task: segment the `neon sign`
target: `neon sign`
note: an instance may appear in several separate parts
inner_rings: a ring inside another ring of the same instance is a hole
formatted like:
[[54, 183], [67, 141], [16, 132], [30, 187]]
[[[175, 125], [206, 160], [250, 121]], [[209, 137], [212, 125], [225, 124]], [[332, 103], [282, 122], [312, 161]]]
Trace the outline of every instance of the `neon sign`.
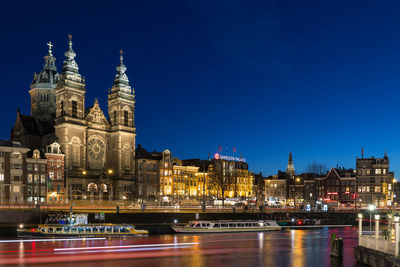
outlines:
[[246, 159], [245, 158], [241, 158], [229, 156], [221, 155], [219, 153], [215, 153], [214, 155], [214, 159], [218, 160], [222, 159], [221, 160], [233, 161], [242, 162], [246, 162]]

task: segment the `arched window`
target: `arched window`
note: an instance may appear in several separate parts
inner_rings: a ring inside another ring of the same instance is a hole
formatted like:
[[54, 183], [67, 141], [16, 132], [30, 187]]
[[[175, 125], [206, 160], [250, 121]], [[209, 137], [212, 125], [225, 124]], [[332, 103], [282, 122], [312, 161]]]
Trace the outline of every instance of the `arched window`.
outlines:
[[129, 112], [126, 110], [124, 110], [124, 124], [125, 126], [129, 126]]
[[77, 167], [81, 166], [80, 165], [80, 139], [77, 137], [73, 137], [72, 140], [72, 166]]
[[78, 104], [77, 101], [73, 100], [72, 103], [72, 117], [77, 117], [78, 108]]
[[64, 111], [64, 103], [62, 100], [60, 103], [60, 109], [62, 117], [64, 114], [65, 116]]
[[113, 118], [114, 125], [117, 125], [117, 112], [115, 109], [113, 114], [114, 120]]
[[130, 169], [130, 148], [129, 144], [125, 144], [123, 151], [123, 160], [124, 168], [128, 170]]

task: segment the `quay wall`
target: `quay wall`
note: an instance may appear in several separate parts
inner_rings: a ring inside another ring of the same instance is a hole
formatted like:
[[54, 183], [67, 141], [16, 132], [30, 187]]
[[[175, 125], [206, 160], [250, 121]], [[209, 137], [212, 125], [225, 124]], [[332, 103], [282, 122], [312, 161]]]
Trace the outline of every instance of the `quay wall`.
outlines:
[[360, 246], [356, 246], [353, 251], [354, 259], [357, 263], [360, 263], [368, 266], [377, 267], [400, 267], [400, 263], [396, 258], [396, 257], [391, 255], [380, 252], [375, 250]]

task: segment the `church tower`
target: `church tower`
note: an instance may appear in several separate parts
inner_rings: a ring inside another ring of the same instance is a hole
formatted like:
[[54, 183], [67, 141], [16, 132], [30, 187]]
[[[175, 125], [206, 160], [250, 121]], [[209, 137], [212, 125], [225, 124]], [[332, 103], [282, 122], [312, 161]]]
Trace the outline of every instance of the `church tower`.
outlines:
[[34, 78], [31, 84], [30, 88], [29, 93], [31, 97], [31, 116], [40, 121], [41, 122], [46, 122], [55, 117], [56, 109], [55, 89], [56, 85], [59, 80], [59, 75], [56, 68], [55, 63], [56, 58], [52, 55], [52, 45], [50, 41], [47, 45], [49, 46], [48, 54], [44, 57], [45, 63], [42, 70], [39, 74], [35, 73]]
[[289, 156], [288, 163], [286, 171], [288, 175], [292, 178], [293, 178], [295, 173], [295, 169], [293, 164], [292, 153], [290, 152]]
[[70, 34], [69, 37], [68, 49], [64, 54], [66, 58], [63, 63], [63, 68], [60, 76], [60, 80], [57, 84], [56, 89], [56, 106], [55, 133], [62, 150], [66, 156], [66, 169], [81, 169], [85, 168], [85, 151], [84, 149], [86, 137], [85, 116], [85, 88], [84, 79], [80, 76], [78, 65], [75, 60], [76, 54], [72, 48], [72, 38]]
[[129, 84], [129, 80], [126, 74], [126, 67], [123, 62], [123, 54], [121, 49], [120, 54], [120, 62], [116, 69], [117, 69], [117, 73], [114, 79], [114, 83], [108, 95], [108, 111], [110, 120], [111, 132], [110, 138], [111, 142], [110, 146], [111, 150], [109, 154], [111, 166], [108, 166], [116, 172], [116, 174], [121, 177], [133, 177], [134, 168], [135, 146], [135, 136], [136, 136], [134, 120], [134, 110], [135, 106], [134, 89], [131, 88]]

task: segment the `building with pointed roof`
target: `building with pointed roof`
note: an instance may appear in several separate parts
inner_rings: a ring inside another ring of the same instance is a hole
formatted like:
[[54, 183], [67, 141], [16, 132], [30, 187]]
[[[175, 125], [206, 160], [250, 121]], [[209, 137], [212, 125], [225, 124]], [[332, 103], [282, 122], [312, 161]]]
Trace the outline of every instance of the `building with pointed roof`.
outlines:
[[287, 167], [286, 172], [291, 178], [293, 178], [295, 173], [295, 169], [293, 163], [292, 153], [290, 151], [289, 156], [288, 163]]
[[22, 115], [18, 110], [17, 118], [11, 133], [11, 140], [20, 141], [23, 145], [32, 149], [39, 148], [44, 148], [56, 141], [65, 155], [66, 188], [65, 192], [69, 199], [118, 200], [131, 198], [133, 193], [134, 174], [135, 142], [136, 132], [134, 120], [135, 97], [133, 89], [130, 85], [121, 51], [119, 62], [116, 68], [117, 72], [108, 95], [108, 119], [96, 99], [91, 107], [86, 108], [86, 95], [85, 80], [80, 73], [76, 59], [77, 55], [73, 48], [72, 37], [70, 34], [61, 73], [57, 74], [56, 60], [52, 53], [52, 44], [48, 43], [49, 48], [42, 71], [35, 75], [29, 92], [31, 96], [31, 116]]

